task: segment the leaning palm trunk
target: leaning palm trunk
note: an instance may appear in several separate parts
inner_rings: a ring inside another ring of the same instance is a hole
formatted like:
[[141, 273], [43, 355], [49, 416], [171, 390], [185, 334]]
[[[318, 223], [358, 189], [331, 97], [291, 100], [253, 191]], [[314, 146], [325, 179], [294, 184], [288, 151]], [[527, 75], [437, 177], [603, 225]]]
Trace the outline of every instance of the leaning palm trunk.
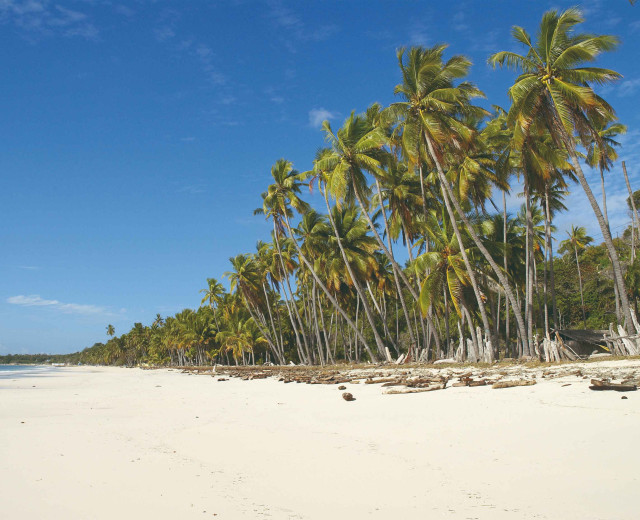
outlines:
[[632, 318], [626, 288], [618, 255], [615, 249], [611, 235], [601, 210], [586, 179], [581, 167], [576, 153], [574, 141], [565, 128], [549, 93], [547, 93], [550, 103], [553, 108], [553, 114], [555, 126], [559, 132], [566, 149], [569, 154], [574, 171], [591, 205], [603, 235], [604, 240], [612, 262], [615, 283], [617, 284], [623, 312], [626, 322], [626, 327], [628, 332], [640, 333], [640, 327], [636, 326]]
[[386, 321], [386, 316], [385, 314], [376, 300], [370, 285], [369, 281], [367, 279], [366, 284], [367, 290], [371, 298], [373, 304], [380, 317], [386, 339], [391, 343], [395, 351], [399, 355], [398, 347], [393, 340], [392, 336], [388, 328]]
[[[520, 309], [516, 305], [516, 301], [505, 274], [498, 266], [478, 236], [461, 207], [459, 202], [453, 193], [435, 153], [430, 137], [425, 132], [425, 137], [429, 148], [429, 152], [435, 163], [437, 172], [441, 183], [445, 192], [451, 200], [469, 232], [474, 242], [492, 268], [503, 287], [509, 299], [514, 310], [514, 313], [523, 345], [526, 345], [526, 352], [530, 351], [523, 319]], [[456, 221], [448, 201], [447, 197], [445, 197], [445, 204], [453, 223]]]
[[[447, 199], [447, 194], [443, 186], [441, 190], [446, 207], [451, 219], [452, 226], [458, 242], [465, 266], [471, 282], [481, 315], [486, 339], [490, 341], [491, 332], [486, 311], [486, 308], [476, 279], [475, 272], [472, 267], [467, 255], [462, 237], [455, 216]], [[473, 324], [471, 321], [471, 317], [469, 315], [469, 327], [473, 335]], [[477, 348], [478, 350], [478, 346], [476, 342]]]
[[279, 363], [283, 365], [284, 357], [284, 349], [281, 343], [281, 337], [279, 341], [277, 332], [271, 309], [271, 305], [269, 303], [268, 293], [266, 289], [265, 283], [263, 281], [262, 285], [265, 296], [265, 300], [267, 303], [267, 308], [274, 339], [277, 347], [277, 352], [274, 352]]
[[574, 249], [577, 267], [579, 284], [582, 311], [583, 319], [583, 324], [585, 330], [586, 328], [586, 316], [584, 303], [583, 292], [582, 280], [580, 267], [578, 254], [576, 246], [574, 242]]
[[[357, 186], [354, 181], [353, 186], [355, 195], [362, 212], [366, 219], [370, 228], [378, 243], [393, 266], [394, 277], [405, 316], [407, 323], [407, 328], [409, 332], [411, 340], [415, 345], [416, 341], [411, 328], [409, 318], [401, 288], [397, 278], [399, 276], [407, 287], [417, 303], [419, 300], [419, 296], [415, 289], [406, 277], [402, 269], [397, 263], [390, 248], [388, 249], [382, 240], [365, 207], [362, 200]], [[389, 241], [389, 231], [386, 216], [383, 206], [380, 190], [378, 184], [378, 189], [382, 211], [384, 214], [385, 227]], [[430, 318], [427, 314], [428, 326], [434, 328]], [[439, 341], [436, 339], [436, 348], [439, 349]]]
[[[482, 297], [476, 278], [475, 273], [468, 258], [462, 237], [458, 226], [456, 217], [449, 203], [445, 187], [441, 185], [441, 190], [444, 202], [451, 220], [452, 227], [456, 236], [467, 272], [469, 276], [481, 315], [486, 339], [490, 342], [491, 332], [485, 306]], [[442, 169], [434, 153], [431, 154], [436, 163], [439, 174]], [[430, 153], [433, 151], [430, 140], [428, 141]], [[469, 322], [470, 329], [473, 333], [473, 323]]]
[[372, 330], [379, 354], [386, 357], [385, 346], [377, 330], [375, 320], [372, 312], [364, 294], [349, 262], [342, 244], [339, 233], [332, 215], [327, 193], [327, 189], [325, 188], [324, 193], [324, 197], [328, 212], [328, 216], [336, 238], [344, 263], [358, 296], [362, 302], [362, 305], [366, 316]]
[[264, 336], [277, 359], [278, 359], [279, 363], [284, 364], [284, 358], [280, 354], [275, 342], [271, 337], [268, 331], [268, 328], [263, 325], [254, 312], [250, 303], [242, 291], [241, 290], [241, 294], [245, 302], [245, 306], [253, 319], [261, 334]]
[[[602, 209], [605, 222], [606, 225], [610, 232], [610, 226], [608, 216], [606, 197], [605, 183], [604, 178], [604, 169], [601, 163], [599, 169], [601, 183], [602, 197]], [[616, 313], [616, 318], [618, 322], [622, 322], [619, 298], [618, 293], [618, 288], [614, 278], [614, 294]], [[623, 169], [626, 173], [626, 168], [623, 161]], [[634, 253], [632, 247], [632, 260]], [[629, 187], [627, 178], [627, 185], [629, 189]]]
[[375, 355], [371, 350], [364, 337], [359, 331], [356, 325], [342, 308], [323, 282], [322, 282], [311, 264], [302, 251], [293, 234], [287, 215], [285, 213], [285, 223], [289, 237], [290, 237], [298, 253], [299, 257], [309, 270], [313, 277], [334, 307], [341, 315], [363, 344], [372, 361], [378, 361]]
[[565, 142], [569, 152], [573, 168], [598, 220], [612, 263], [615, 281], [617, 285], [623, 311], [626, 321], [627, 332], [631, 333], [635, 330], [636, 334], [640, 332], [634, 323], [631, 314], [627, 292], [618, 255], [613, 243], [612, 238], [601, 211], [588, 183], [583, 173], [574, 148], [565, 131], [564, 133], [567, 138]]
[[[302, 334], [306, 345], [306, 338], [303, 329], [299, 334], [294, 314], [291, 308], [292, 307], [298, 312], [292, 293], [282, 255], [278, 231], [275, 219], [274, 220], [274, 236], [281, 268], [282, 270], [282, 276], [285, 281], [286, 287], [283, 287], [285, 295], [285, 302], [294, 334], [296, 339], [297, 348], [300, 361], [304, 363], [306, 362], [305, 356], [300, 338], [300, 334]], [[292, 300], [290, 303], [286, 288], [287, 286], [292, 296]], [[306, 349], [308, 355], [308, 345]]]

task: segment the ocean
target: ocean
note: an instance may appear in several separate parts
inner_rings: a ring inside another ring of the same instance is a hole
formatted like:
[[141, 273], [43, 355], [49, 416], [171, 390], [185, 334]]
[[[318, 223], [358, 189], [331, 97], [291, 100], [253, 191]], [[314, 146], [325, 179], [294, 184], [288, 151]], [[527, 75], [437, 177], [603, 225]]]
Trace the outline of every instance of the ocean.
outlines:
[[56, 368], [48, 365], [0, 365], [0, 379], [14, 379], [18, 377], [40, 375], [53, 370]]

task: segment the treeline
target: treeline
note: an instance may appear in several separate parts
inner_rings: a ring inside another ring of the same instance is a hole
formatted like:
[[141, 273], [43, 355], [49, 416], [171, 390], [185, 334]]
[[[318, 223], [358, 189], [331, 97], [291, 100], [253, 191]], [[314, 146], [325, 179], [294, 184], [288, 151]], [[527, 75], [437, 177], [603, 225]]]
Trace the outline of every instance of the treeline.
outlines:
[[[540, 342], [562, 328], [605, 328], [611, 322], [622, 325], [632, 335], [640, 332], [634, 310], [639, 284], [637, 212], [632, 198], [632, 226], [621, 239], [613, 239], [607, 216], [604, 175], [617, 164], [618, 135], [626, 132], [609, 103], [591, 88], [618, 80], [621, 74], [592, 64], [600, 55], [617, 47], [617, 37], [579, 33], [582, 15], [577, 9], [545, 12], [535, 38], [518, 26], [511, 33], [523, 52], [500, 51], [488, 59], [494, 67], [508, 67], [516, 72], [508, 111], [495, 106], [491, 113], [474, 103], [485, 95], [466, 79], [471, 63], [464, 55], [446, 56], [447, 46], [402, 48], [398, 53], [399, 81], [394, 90], [398, 101], [386, 107], [374, 103], [362, 114], [352, 113], [337, 131], [325, 120], [322, 129], [327, 146], [318, 151], [308, 171], [299, 172], [287, 159], [276, 160], [257, 212], [272, 223], [273, 233], [253, 251], [231, 258], [228, 293], [216, 279], [209, 279], [200, 308], [157, 319], [148, 327], [137, 322], [131, 331], [118, 337], [110, 325], [110, 339], [78, 354], [82, 362], [116, 364], [304, 363], [319, 364], [389, 360], [402, 356], [421, 361], [455, 357], [475, 361], [540, 355]], [[583, 227], [573, 227], [566, 235], [555, 230], [554, 223], [572, 186], [578, 184], [586, 194], [601, 231], [602, 245], [593, 246]], [[506, 197], [515, 181], [523, 186], [523, 207], [516, 216], [506, 213]], [[581, 168], [585, 162], [600, 172], [604, 199], [597, 201]], [[321, 193], [325, 213], [313, 209], [303, 197], [311, 188]]]
[[81, 353], [75, 353], [71, 354], [16, 354], [0, 355], [0, 365], [25, 364], [41, 364], [64, 363], [70, 363], [74, 364], [79, 362], [80, 360]]

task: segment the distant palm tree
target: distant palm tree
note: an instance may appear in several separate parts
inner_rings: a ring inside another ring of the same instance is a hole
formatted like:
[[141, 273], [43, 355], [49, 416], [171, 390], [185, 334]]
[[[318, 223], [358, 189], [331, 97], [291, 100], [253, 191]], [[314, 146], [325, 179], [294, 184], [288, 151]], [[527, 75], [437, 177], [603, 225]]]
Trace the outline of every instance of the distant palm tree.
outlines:
[[607, 210], [604, 180], [604, 171], [609, 171], [613, 163], [618, 157], [616, 149], [621, 144], [614, 139], [619, 135], [625, 134], [627, 130], [626, 126], [618, 122], [610, 123], [598, 119], [592, 122], [595, 133], [587, 149], [587, 162], [590, 166], [599, 168], [603, 201], [603, 214], [607, 227], [609, 224]]
[[107, 335], [110, 335], [108, 336], [113, 337], [115, 334], [115, 329], [113, 325], [111, 324], [110, 324], [106, 327]]
[[224, 300], [225, 290], [222, 284], [218, 282], [215, 278], [207, 278], [207, 283], [208, 287], [199, 291], [201, 293], [205, 293], [201, 301], [201, 305], [208, 303], [209, 308], [213, 311], [214, 318], [217, 329], [219, 327], [215, 311], [215, 308]]
[[567, 232], [569, 238], [561, 243], [559, 251], [562, 254], [569, 252], [573, 249], [575, 255], [578, 273], [579, 284], [581, 300], [584, 327], [586, 330], [586, 316], [584, 304], [582, 280], [578, 252], [584, 250], [587, 245], [593, 241], [593, 238], [587, 235], [585, 227], [578, 227], [572, 226], [570, 232]]

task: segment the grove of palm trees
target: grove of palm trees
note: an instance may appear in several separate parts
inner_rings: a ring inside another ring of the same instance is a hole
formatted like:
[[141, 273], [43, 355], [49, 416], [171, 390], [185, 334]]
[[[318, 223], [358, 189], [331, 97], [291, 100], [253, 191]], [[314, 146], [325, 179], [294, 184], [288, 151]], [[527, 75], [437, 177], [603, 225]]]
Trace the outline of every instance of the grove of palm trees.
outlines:
[[[472, 62], [446, 45], [400, 49], [397, 53], [398, 71], [394, 102], [386, 107], [374, 102], [364, 113], [352, 112], [338, 129], [325, 120], [316, 156], [301, 166], [279, 157], [264, 175], [264, 193], [256, 193], [256, 218], [267, 218], [273, 231], [251, 250], [231, 257], [228, 271], [207, 280], [200, 308], [157, 319], [147, 326], [138, 323], [126, 334], [108, 327], [109, 340], [84, 350], [73, 358], [85, 363], [175, 365], [250, 364], [264, 363], [320, 365], [392, 361], [429, 362], [441, 359], [487, 363], [506, 358], [560, 359], [549, 354], [561, 341], [556, 332], [568, 329], [621, 330], [632, 337], [640, 333], [636, 315], [640, 284], [635, 198], [630, 196], [630, 227], [616, 238], [610, 229], [603, 176], [622, 175], [617, 138], [627, 130], [598, 88], [621, 79], [621, 74], [600, 66], [619, 43], [615, 36], [582, 33], [580, 9], [545, 12], [534, 35], [514, 25], [511, 42], [503, 42], [504, 47], [519, 47], [521, 52], [503, 51], [488, 56], [488, 64], [513, 71], [509, 108], [480, 103], [485, 94], [467, 79]], [[601, 233], [602, 244], [588, 236], [582, 222], [568, 230], [555, 228], [556, 215], [568, 211], [564, 200], [572, 190], [584, 190]], [[597, 201], [585, 174], [585, 164], [599, 173], [603, 198]], [[515, 215], [507, 212], [507, 196], [521, 193], [522, 207]]]

